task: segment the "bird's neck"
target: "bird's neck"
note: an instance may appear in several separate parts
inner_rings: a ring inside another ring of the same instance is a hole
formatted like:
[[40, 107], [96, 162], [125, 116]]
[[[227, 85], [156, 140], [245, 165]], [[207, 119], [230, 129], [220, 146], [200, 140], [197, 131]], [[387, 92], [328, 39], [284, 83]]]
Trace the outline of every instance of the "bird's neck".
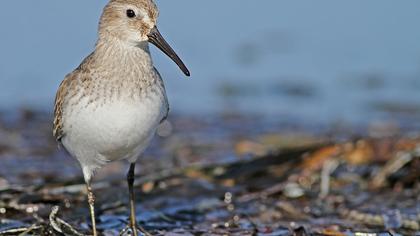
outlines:
[[117, 38], [109, 38], [105, 40], [101, 39], [97, 42], [94, 54], [96, 65], [106, 67], [108, 70], [113, 68], [116, 70], [121, 70], [135, 72], [145, 72], [149, 70], [153, 70], [153, 62], [150, 53], [149, 49], [148, 42], [143, 42], [135, 44], [130, 43], [122, 41]]

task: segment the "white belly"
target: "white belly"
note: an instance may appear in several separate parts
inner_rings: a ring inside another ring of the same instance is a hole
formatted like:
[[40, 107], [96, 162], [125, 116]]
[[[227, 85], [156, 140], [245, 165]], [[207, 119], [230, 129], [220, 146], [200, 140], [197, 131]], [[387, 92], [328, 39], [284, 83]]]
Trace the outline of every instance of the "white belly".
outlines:
[[82, 165], [83, 169], [88, 168], [90, 172], [100, 167], [107, 162], [125, 159], [134, 162], [147, 146], [154, 135], [157, 127], [166, 113], [166, 102], [157, 94], [152, 94], [147, 98], [137, 99], [127, 98], [116, 100], [100, 105], [93, 104], [87, 105], [89, 101], [82, 101], [64, 113], [63, 126], [64, 135], [62, 141], [63, 145], [73, 156], [77, 158]]

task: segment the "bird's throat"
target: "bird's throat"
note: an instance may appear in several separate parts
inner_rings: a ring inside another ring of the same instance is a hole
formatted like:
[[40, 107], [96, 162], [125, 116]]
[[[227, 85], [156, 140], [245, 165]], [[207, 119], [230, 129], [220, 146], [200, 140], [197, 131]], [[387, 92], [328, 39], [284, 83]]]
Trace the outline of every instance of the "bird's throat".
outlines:
[[94, 53], [96, 60], [100, 65], [113, 68], [119, 68], [122, 70], [129, 70], [133, 72], [146, 72], [149, 70], [153, 70], [153, 62], [150, 54], [148, 42], [135, 43], [126, 42], [116, 39], [110, 39], [105, 41], [100, 40], [97, 44]]

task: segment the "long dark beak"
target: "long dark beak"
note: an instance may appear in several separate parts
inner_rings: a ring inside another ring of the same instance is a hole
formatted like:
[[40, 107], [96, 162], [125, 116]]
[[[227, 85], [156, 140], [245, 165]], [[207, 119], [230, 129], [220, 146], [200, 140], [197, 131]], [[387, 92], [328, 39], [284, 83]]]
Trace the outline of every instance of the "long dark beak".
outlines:
[[158, 27], [154, 27], [148, 35], [149, 41], [149, 42], [153, 44], [168, 56], [175, 62], [184, 73], [186, 76], [190, 76], [190, 73], [186, 66], [175, 52], [165, 40], [157, 28]]

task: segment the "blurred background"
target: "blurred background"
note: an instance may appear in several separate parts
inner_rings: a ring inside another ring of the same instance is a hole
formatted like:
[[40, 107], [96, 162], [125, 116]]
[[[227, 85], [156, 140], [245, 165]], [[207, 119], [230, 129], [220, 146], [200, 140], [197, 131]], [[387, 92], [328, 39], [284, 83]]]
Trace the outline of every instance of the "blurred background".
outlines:
[[[159, 23], [161, 31], [187, 64], [192, 72], [192, 79], [186, 79], [175, 65], [165, 56], [154, 48], [152, 49], [155, 62], [166, 83], [172, 111], [179, 114], [209, 115], [222, 112], [239, 112], [312, 123], [348, 122], [352, 124], [364, 124], [375, 121], [398, 122], [403, 124], [416, 123], [420, 116], [420, 34], [418, 28], [420, 2], [412, 0], [398, 3], [389, 0], [337, 2], [332, 0], [304, 2], [267, 0], [263, 2], [243, 0], [197, 2], [192, 0], [157, 1], [161, 11]], [[1, 44], [0, 71], [0, 106], [1, 110], [22, 107], [51, 111], [56, 90], [63, 77], [70, 72], [93, 50], [96, 38], [98, 20], [106, 0], [88, 1], [77, 0], [66, 2], [46, 0], [40, 2], [26, 1], [6, 1], [0, 9]]]
[[[216, 0], [208, 1], [186, 0], [156, 0], [160, 10], [159, 29], [191, 70], [192, 77], [187, 79], [172, 61], [151, 45], [153, 58], [165, 81], [171, 107], [170, 119], [160, 127], [151, 145], [137, 162], [136, 194], [140, 197], [137, 205], [140, 224], [156, 235], [259, 235], [360, 235], [351, 233], [392, 231], [392, 235], [420, 235], [420, 13], [420, 1], [366, 0], [339, 1], [335, 0], [302, 1], [284, 0]], [[0, 235], [21, 235], [30, 232], [53, 232], [55, 215], [50, 215], [53, 206], [60, 206], [59, 214], [64, 220], [85, 233], [90, 229], [87, 216], [85, 187], [78, 162], [59, 148], [51, 133], [54, 97], [59, 84], [95, 47], [98, 19], [107, 0], [38, 1], [15, 0], [1, 2], [0, 16]], [[97, 194], [98, 228], [106, 235], [117, 235], [126, 225], [128, 200], [125, 178], [128, 163], [114, 162], [95, 174], [94, 189]]]

